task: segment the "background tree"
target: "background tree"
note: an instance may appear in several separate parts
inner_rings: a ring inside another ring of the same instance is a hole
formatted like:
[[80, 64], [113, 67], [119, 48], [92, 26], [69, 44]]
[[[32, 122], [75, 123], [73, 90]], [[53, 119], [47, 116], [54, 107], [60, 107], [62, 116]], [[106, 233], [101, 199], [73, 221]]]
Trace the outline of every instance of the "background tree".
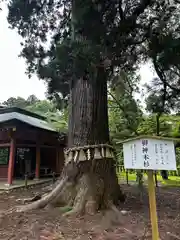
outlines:
[[164, 85], [159, 78], [154, 78], [150, 84], [148, 86], [146, 83], [146, 92], [147, 96], [145, 100], [146, 104], [146, 110], [152, 114], [154, 114], [156, 117], [156, 135], [159, 136], [160, 134], [160, 118], [163, 113], [170, 113], [171, 108], [170, 107], [170, 101], [168, 101], [168, 96]]
[[135, 100], [134, 95], [138, 90], [137, 86], [138, 82], [138, 78], [135, 73], [131, 72], [132, 73], [126, 73], [123, 71], [121, 71], [120, 75], [115, 76], [109, 86], [108, 96], [109, 116], [110, 130], [114, 143], [119, 139], [123, 139], [134, 135], [138, 135], [137, 130], [139, 124], [141, 120], [142, 114], [139, 103]]
[[37, 103], [39, 101], [37, 97], [36, 96], [32, 94], [32, 95], [29, 96], [26, 101], [29, 102], [27, 103], [31, 105]]
[[159, 5], [161, 6], [161, 11], [152, 13], [152, 17], [156, 18], [156, 22], [151, 21], [151, 26], [149, 29], [149, 38], [145, 47], [147, 55], [145, 59], [149, 58], [152, 63], [155, 72], [158, 77], [154, 79], [153, 85], [159, 86], [161, 89], [161, 95], [164, 94], [164, 97], [174, 108], [176, 104], [176, 100], [180, 101], [179, 100], [180, 88], [179, 89], [180, 66], [180, 56], [179, 52], [180, 48], [180, 40], [178, 32], [180, 27], [178, 19], [179, 19], [179, 13], [177, 8], [180, 2], [176, 1], [172, 1], [168, 4], [164, 1], [159, 1]]
[[28, 104], [28, 103], [24, 98], [20, 97], [14, 98], [16, 97], [11, 97], [2, 103], [4, 106], [11, 107], [16, 107], [25, 108]]
[[[160, 134], [160, 118], [163, 113], [170, 113], [170, 101], [168, 101], [168, 98], [166, 89], [166, 85], [158, 79], [156, 78], [154, 79], [153, 79], [150, 85], [146, 85], [148, 94], [148, 96], [146, 99], [146, 109], [150, 112], [154, 114], [155, 114], [156, 120], [156, 135], [159, 136]], [[168, 178], [168, 172], [162, 169], [161, 174], [164, 180], [167, 180]]]

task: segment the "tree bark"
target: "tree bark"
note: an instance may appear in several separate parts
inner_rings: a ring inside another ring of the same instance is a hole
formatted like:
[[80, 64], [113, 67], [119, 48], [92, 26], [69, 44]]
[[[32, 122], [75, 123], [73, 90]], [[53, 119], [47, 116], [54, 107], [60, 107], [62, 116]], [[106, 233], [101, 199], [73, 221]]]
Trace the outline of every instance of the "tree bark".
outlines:
[[71, 88], [70, 109], [69, 119], [68, 146], [70, 148], [75, 146], [92, 145], [97, 144], [108, 143], [109, 141], [108, 113], [107, 108], [107, 87], [106, 74], [103, 68], [99, 68], [96, 77], [93, 79], [82, 78], [73, 83]]
[[96, 76], [94, 79], [82, 78], [74, 82], [71, 86], [71, 92], [69, 112], [69, 119], [67, 160], [61, 178], [53, 191], [38, 201], [17, 210], [20, 211], [24, 211], [44, 207], [48, 205], [55, 206], [60, 206], [67, 205], [72, 207], [72, 210], [65, 215], [73, 214], [94, 213], [99, 210], [108, 208], [115, 209], [114, 205], [118, 205], [119, 201], [124, 201], [124, 196], [121, 192], [116, 174], [114, 161], [112, 153], [112, 149], [109, 145], [109, 131], [108, 122], [107, 99], [107, 82], [105, 68], [98, 68]]

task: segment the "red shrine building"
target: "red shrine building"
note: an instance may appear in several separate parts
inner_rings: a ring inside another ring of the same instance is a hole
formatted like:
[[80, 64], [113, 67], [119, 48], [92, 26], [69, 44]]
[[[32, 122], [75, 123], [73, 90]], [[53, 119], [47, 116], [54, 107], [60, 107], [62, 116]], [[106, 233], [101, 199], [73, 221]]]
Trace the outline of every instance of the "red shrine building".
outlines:
[[6, 180], [9, 185], [13, 184], [13, 179], [24, 179], [25, 173], [31, 179], [35, 178], [36, 179], [52, 175], [52, 173], [60, 174], [61, 171], [64, 164], [64, 154], [63, 150], [65, 146], [66, 142], [64, 134], [58, 132], [47, 122], [46, 118], [22, 109], [13, 107], [14, 108], [0, 108], [0, 180]]

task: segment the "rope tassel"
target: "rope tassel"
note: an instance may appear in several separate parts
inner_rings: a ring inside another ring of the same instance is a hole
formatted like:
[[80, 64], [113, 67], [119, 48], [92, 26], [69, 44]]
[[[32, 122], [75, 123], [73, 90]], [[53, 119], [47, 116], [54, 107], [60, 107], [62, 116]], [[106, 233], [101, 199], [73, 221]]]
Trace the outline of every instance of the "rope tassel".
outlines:
[[112, 158], [112, 155], [109, 148], [106, 148], [106, 158]]
[[99, 148], [95, 148], [94, 157], [94, 159], [101, 159], [102, 157], [100, 153]]
[[86, 161], [87, 160], [86, 157], [84, 150], [80, 150], [79, 155], [79, 161]]

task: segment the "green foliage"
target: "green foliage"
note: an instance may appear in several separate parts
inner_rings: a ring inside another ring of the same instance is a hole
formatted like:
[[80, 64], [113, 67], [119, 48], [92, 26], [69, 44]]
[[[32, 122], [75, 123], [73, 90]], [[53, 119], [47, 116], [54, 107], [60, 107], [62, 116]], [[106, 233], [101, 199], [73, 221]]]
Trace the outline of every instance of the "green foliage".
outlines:
[[136, 86], [134, 82], [138, 82], [135, 74], [126, 73], [122, 71], [121, 71], [120, 75], [114, 78], [110, 86], [110, 88], [108, 92], [109, 96], [108, 102], [109, 108], [109, 117], [110, 131], [112, 139], [115, 142], [119, 140], [120, 139], [124, 139], [133, 135], [137, 135], [137, 129], [139, 124], [141, 120], [142, 114], [140, 107], [136, 101], [133, 96], [134, 89], [136, 89]]
[[180, 100], [178, 95], [172, 95], [172, 91], [168, 91], [166, 83], [165, 85], [160, 78], [154, 78], [150, 83], [145, 85], [146, 96], [147, 96], [145, 100], [146, 104], [146, 110], [151, 113], [155, 113], [161, 116], [161, 114], [165, 113], [169, 113], [173, 110], [174, 111], [178, 111], [178, 107], [180, 102], [179, 100]]
[[[158, 1], [147, 0], [134, 2], [130, 0], [126, 1], [114, 0], [116, 1], [102, 0], [95, 1], [89, 0], [75, 0], [71, 1], [59, 0], [31, 1], [27, 1], [11, 0], [8, 6], [9, 10], [8, 21], [12, 28], [16, 28], [23, 39], [21, 56], [25, 57], [27, 64], [27, 73], [30, 75], [35, 72], [41, 78], [47, 82], [49, 95], [54, 96], [54, 94], [61, 93], [61, 97], [64, 98], [69, 94], [69, 84], [73, 84], [74, 81], [80, 77], [93, 80], [98, 67], [105, 67], [108, 78], [111, 82], [112, 77], [117, 69], [123, 69], [126, 71], [136, 70], [136, 66], [142, 58], [147, 56], [147, 51], [144, 51], [144, 43], [147, 45], [149, 37], [149, 32], [151, 28], [151, 21], [156, 22], [155, 14], [162, 12]], [[153, 13], [149, 15], [149, 11]]]
[[139, 125], [142, 120], [142, 112], [138, 103], [134, 98], [133, 94], [135, 89], [138, 90], [137, 85], [137, 76], [133, 73], [126, 73], [122, 70], [117, 76], [113, 78], [110, 85], [109, 84], [108, 97], [109, 123], [110, 131], [110, 136], [112, 141], [116, 147], [118, 163], [122, 163], [123, 159], [122, 150], [122, 146], [116, 146], [116, 142], [134, 136], [138, 135], [137, 129]]
[[7, 147], [1, 147], [0, 150], [0, 165], [7, 165], [9, 160], [9, 148]]
[[32, 104], [30, 105], [37, 103], [38, 102], [38, 98], [34, 95], [30, 95], [27, 99], [26, 102], [27, 100], [28, 104]]
[[47, 113], [46, 116], [50, 123], [54, 124], [53, 125], [58, 131], [67, 132], [68, 126], [68, 111], [67, 109], [63, 109], [63, 110], [60, 111], [62, 112], [57, 111], [52, 113], [52, 112]]
[[176, 157], [177, 167], [180, 167], [180, 148], [176, 148]]
[[146, 110], [151, 113], [162, 114], [165, 110], [165, 100], [164, 102], [163, 97], [160, 93], [159, 95], [159, 92], [151, 91], [149, 95], [146, 99]]
[[[170, 1], [169, 3], [164, 1], [158, 1], [161, 6], [161, 10], [152, 17], [156, 18], [156, 23], [151, 22], [151, 28], [148, 43], [145, 47], [147, 51], [147, 58], [151, 58], [150, 59], [153, 65], [155, 71], [158, 77], [151, 87], [155, 87], [157, 91], [155, 91], [160, 101], [159, 103], [162, 109], [164, 103], [168, 105], [170, 109], [177, 110], [177, 103], [180, 99], [179, 77], [180, 75], [180, 40], [178, 32], [180, 28], [179, 15], [179, 1]], [[158, 99], [156, 99], [157, 104], [158, 103]], [[167, 109], [166, 105], [165, 107], [166, 111]]]
[[[143, 120], [141, 122], [138, 127], [138, 131], [137, 129], [139, 135], [155, 135], [157, 134], [156, 117], [155, 115], [152, 115], [148, 116], [144, 116]], [[168, 137], [172, 136], [172, 124], [170, 120], [170, 115], [169, 117], [163, 116], [160, 119], [160, 124], [159, 135], [164, 137], [166, 136]]]
[[16, 107], [25, 108], [28, 104], [28, 102], [23, 98], [19, 97], [15, 98], [16, 97], [10, 97], [9, 100], [8, 98], [6, 102], [5, 100], [2, 104], [8, 107], [13, 107], [11, 106]]
[[38, 113], [39, 114], [46, 114], [50, 112], [55, 112], [56, 110], [54, 106], [50, 101], [46, 100], [40, 100], [42, 101], [37, 101], [33, 103], [26, 107], [27, 110]]

